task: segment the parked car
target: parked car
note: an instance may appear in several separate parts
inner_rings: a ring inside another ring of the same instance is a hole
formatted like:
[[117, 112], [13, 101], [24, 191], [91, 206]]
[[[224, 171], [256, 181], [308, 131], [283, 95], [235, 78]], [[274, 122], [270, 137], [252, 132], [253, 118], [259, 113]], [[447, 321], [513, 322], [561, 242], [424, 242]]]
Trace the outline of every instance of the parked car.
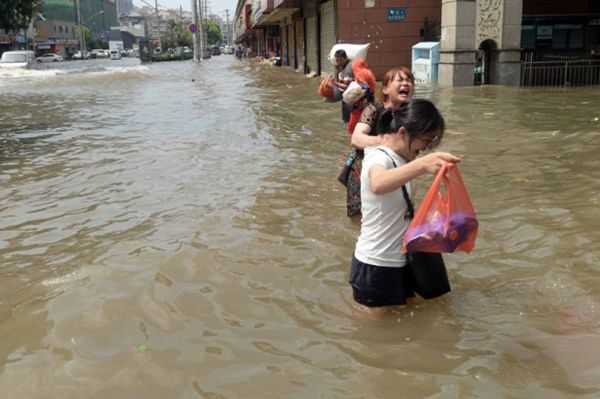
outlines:
[[231, 46], [227, 45], [226, 47], [225, 45], [225, 53], [228, 54], [234, 54], [234, 50], [233, 46]]
[[90, 57], [93, 58], [106, 58], [110, 57], [110, 54], [108, 50], [104, 49], [93, 49], [90, 53]]
[[83, 54], [83, 58], [81, 52], [82, 51], [78, 51], [72, 55], [72, 59], [74, 60], [89, 59], [90, 57], [89, 53], [86, 50]]
[[34, 60], [34, 51], [23, 50], [21, 51], [5, 51], [0, 58], [0, 68], [28, 68], [33, 64]]
[[118, 49], [115, 50], [111, 50], [110, 53], [110, 59], [113, 60], [118, 60], [122, 58], [120, 49], [119, 51]]
[[56, 62], [63, 61], [63, 57], [57, 54], [53, 53], [46, 53], [41, 56], [36, 58], [36, 62], [38, 63], [47, 62]]
[[221, 55], [220, 47], [215, 45], [211, 47], [211, 53], [213, 56], [220, 55]]

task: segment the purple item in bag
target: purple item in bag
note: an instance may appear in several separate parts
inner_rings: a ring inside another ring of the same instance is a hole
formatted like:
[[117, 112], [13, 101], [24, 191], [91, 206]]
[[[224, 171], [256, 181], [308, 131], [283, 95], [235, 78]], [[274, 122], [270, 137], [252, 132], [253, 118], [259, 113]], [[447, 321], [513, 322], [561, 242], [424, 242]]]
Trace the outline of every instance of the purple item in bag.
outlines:
[[451, 215], [448, 222], [445, 217], [438, 213], [435, 217], [429, 218], [428, 223], [417, 226], [408, 230], [405, 236], [406, 248], [408, 253], [421, 252], [439, 252], [450, 253], [455, 251], [459, 245], [465, 241], [473, 234], [477, 234], [478, 228], [478, 222], [475, 214], [464, 212], [456, 212]]

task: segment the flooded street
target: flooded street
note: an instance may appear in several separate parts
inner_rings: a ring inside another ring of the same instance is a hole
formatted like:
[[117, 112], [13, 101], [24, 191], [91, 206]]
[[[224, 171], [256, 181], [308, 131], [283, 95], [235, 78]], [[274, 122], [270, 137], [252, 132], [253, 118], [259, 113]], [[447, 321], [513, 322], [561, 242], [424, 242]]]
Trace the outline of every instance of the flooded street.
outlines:
[[[481, 224], [474, 252], [445, 255], [453, 291], [439, 300], [418, 303], [381, 321], [368, 320], [355, 311], [348, 282], [349, 263], [359, 229], [346, 218], [345, 188], [336, 181], [348, 140], [338, 104], [323, 104], [316, 95], [318, 79], [308, 79], [290, 69], [243, 61], [224, 54], [197, 65], [187, 61], [140, 65], [137, 59], [68, 62], [15, 72], [0, 71], [0, 389], [5, 398], [598, 398], [600, 386], [600, 179], [598, 144], [600, 140], [600, 90], [550, 90], [492, 86], [444, 89], [417, 87], [417, 97], [431, 98], [445, 115], [448, 131], [440, 149], [467, 156], [460, 167]], [[431, 178], [418, 179], [418, 199], [423, 197]]]

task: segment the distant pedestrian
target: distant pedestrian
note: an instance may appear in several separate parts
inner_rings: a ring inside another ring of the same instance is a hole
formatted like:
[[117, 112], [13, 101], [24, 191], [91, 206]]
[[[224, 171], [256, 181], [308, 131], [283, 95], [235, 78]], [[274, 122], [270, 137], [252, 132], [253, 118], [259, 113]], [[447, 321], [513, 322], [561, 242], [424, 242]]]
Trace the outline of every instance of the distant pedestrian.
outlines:
[[402, 240], [410, 221], [406, 216], [409, 206], [406, 199], [410, 200], [414, 192], [412, 180], [426, 173], [436, 174], [444, 162], [459, 162], [460, 158], [446, 152], [434, 152], [418, 158], [419, 153], [440, 144], [444, 131], [444, 119], [432, 103], [426, 100], [415, 99], [403, 104], [397, 109], [389, 108], [382, 112], [378, 137], [380, 144], [366, 149], [361, 175], [362, 221], [360, 234], [352, 257], [349, 281], [352, 287], [354, 300], [361, 305], [371, 314], [377, 316], [391, 310], [393, 306], [407, 304], [407, 299], [414, 296], [415, 285], [410, 267], [407, 263], [406, 254], [402, 253]]
[[[354, 79], [352, 68], [352, 63], [343, 49], [339, 49], [334, 53], [335, 61], [335, 78], [333, 83], [335, 90], [343, 92]], [[343, 101], [341, 102], [342, 112], [342, 119], [344, 123], [348, 123], [350, 119], [350, 114], [351, 108]]]

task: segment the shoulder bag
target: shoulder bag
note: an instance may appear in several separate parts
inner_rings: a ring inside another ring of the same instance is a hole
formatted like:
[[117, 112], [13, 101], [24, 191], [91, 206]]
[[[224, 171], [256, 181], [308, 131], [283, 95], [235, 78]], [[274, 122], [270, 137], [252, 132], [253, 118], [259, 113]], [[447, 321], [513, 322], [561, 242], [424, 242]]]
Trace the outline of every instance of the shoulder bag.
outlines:
[[[438, 297], [451, 291], [450, 285], [444, 261], [441, 253], [419, 252], [409, 252], [407, 255], [407, 265], [410, 269], [414, 278], [415, 284], [414, 291], [420, 296], [425, 299], [430, 299]], [[402, 188], [403, 195], [407, 205], [407, 218], [411, 220], [414, 216], [414, 206], [409, 196], [405, 184]], [[392, 161], [395, 168], [397, 165], [391, 156], [382, 149], [378, 149], [387, 155]]]

